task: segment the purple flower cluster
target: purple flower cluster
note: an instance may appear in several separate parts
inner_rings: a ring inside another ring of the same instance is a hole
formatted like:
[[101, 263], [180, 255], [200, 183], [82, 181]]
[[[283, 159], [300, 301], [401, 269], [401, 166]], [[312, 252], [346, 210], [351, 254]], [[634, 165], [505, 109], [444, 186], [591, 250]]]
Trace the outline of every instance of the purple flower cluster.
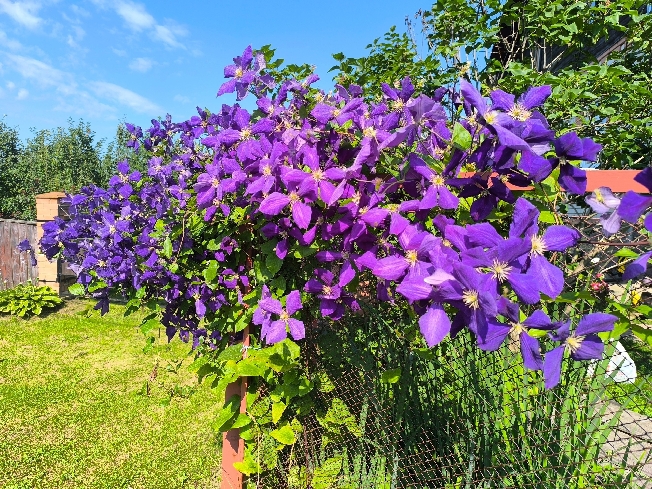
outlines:
[[[550, 94], [550, 87], [533, 88], [518, 98], [497, 89], [487, 100], [469, 83], [462, 80], [460, 94], [440, 90], [432, 96], [417, 95], [408, 77], [396, 89], [383, 84], [384, 99], [369, 103], [359, 86], [338, 86], [329, 94], [311, 87], [318, 77], [276, 83], [264, 72], [265, 59], [248, 48], [224, 72], [228, 79], [217, 95], [236, 91], [239, 100], [253, 92], [258, 109], [252, 113], [236, 104], [214, 113], [198, 108], [198, 115], [180, 123], [153, 120], [148, 132], [129, 124], [130, 146], [153, 151], [146, 175], [130, 170], [128, 162], [121, 162], [107, 190], [90, 187], [69, 198], [72, 218], [66, 222], [58, 219], [46, 225], [41, 247], [48, 257], [62, 256], [77, 271], [78, 281], [99, 297], [98, 308], [107, 309], [109, 290], [159, 307], [170, 338], [179, 331], [182, 338], [216, 343], [241, 329], [243, 320], [261, 326], [259, 340], [272, 344], [288, 337], [303, 339], [309, 310], [318, 310], [320, 315], [337, 321], [365, 299], [406, 303], [420, 316], [419, 325], [428, 347], [468, 329], [483, 350], [496, 350], [509, 334], [520, 338], [525, 367], [540, 371], [545, 365], [538, 340], [527, 332], [529, 328], [547, 330], [568, 343], [562, 329], [539, 310], [520, 322], [517, 302], [535, 307], [543, 295], [555, 299], [564, 288], [564, 273], [549, 260], [549, 252], [564, 251], [578, 243], [578, 232], [560, 225], [539, 229], [539, 210], [511, 189], [543, 181], [559, 166], [559, 183], [569, 192], [584, 193], [586, 174], [570, 160], [594, 160], [600, 146], [571, 132], [557, 138], [537, 109]], [[513, 218], [506, 236], [486, 220], [501, 202], [513, 205]], [[448, 95], [464, 118], [454, 122], [441, 102]], [[287, 263], [298, 261], [303, 274], [285, 268]], [[282, 284], [271, 282], [281, 268]], [[459, 218], [466, 211], [473, 223]], [[585, 338], [582, 322], [576, 333]]]

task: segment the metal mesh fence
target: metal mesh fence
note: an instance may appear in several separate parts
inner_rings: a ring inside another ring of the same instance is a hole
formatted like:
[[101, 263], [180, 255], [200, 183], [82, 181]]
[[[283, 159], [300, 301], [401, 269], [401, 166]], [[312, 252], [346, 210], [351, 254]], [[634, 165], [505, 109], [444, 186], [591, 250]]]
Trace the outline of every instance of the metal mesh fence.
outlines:
[[[259, 441], [253, 455], [263, 471], [245, 478], [245, 487], [302, 489], [349, 488], [559, 488], [652, 487], [652, 347], [629, 333], [607, 344], [603, 360], [583, 363], [565, 359], [561, 384], [553, 390], [544, 390], [541, 374], [524, 370], [518, 349], [518, 338], [509, 338], [497, 352], [479, 351], [472, 337], [462, 333], [432, 349], [413, 348], [417, 321], [401, 309], [368, 302], [361, 313], [340, 324], [324, 322], [312, 330], [302, 349], [315, 388], [301, 421], [303, 428], [296, 443], [280, 451]], [[620, 280], [625, 260], [632, 255], [625, 248], [641, 253], [646, 238], [641, 228], [624, 224], [619, 233], [606, 239], [595, 217], [577, 214], [566, 217], [564, 223], [581, 231], [583, 241], [573, 252], [552, 258], [567, 273], [566, 295], [546, 307], [552, 320], [575, 319], [588, 312], [608, 310], [620, 314], [623, 325], [630, 319], [645, 329], [651, 289], [650, 273], [627, 285]], [[604, 242], [624, 244], [641, 241], [638, 246], [604, 246]], [[267, 409], [255, 403], [247, 408], [253, 412]]]

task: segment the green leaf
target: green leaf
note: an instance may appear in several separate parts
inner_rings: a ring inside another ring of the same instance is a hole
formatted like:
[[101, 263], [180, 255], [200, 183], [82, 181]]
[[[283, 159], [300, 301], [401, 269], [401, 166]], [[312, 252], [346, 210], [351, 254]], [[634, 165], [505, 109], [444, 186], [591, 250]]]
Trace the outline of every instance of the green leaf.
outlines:
[[285, 403], [281, 401], [272, 404], [272, 420], [274, 423], [278, 423], [278, 422], [281, 418], [286, 408], [287, 407]]
[[164, 257], [169, 258], [172, 256], [173, 249], [171, 240], [169, 236], [164, 240], [163, 248], [162, 252]]
[[285, 425], [270, 432], [270, 436], [271, 436], [279, 442], [285, 445], [291, 445], [296, 442], [296, 438], [295, 433], [289, 425]]
[[75, 283], [68, 288], [69, 293], [73, 295], [79, 296], [85, 294], [85, 289], [83, 285], [78, 283]]
[[212, 425], [216, 431], [228, 431], [221, 429], [226, 425], [239, 413], [240, 409], [240, 395], [234, 395], [224, 404], [223, 408], [219, 411], [215, 420]]
[[276, 275], [281, 268], [283, 263], [283, 261], [277, 257], [275, 253], [266, 255], [265, 265], [270, 272], [271, 272], [272, 276]]
[[245, 359], [238, 363], [237, 368], [237, 373], [241, 376], [249, 377], [253, 377], [264, 376], [266, 370], [267, 370], [265, 366], [249, 358]]
[[211, 260], [208, 262], [208, 266], [204, 269], [203, 273], [204, 279], [205, 277], [206, 282], [212, 282], [215, 278], [217, 275], [218, 266], [218, 262], [215, 260]]
[[468, 130], [463, 126], [459, 123], [455, 123], [452, 138], [453, 143], [458, 149], [465, 150], [469, 149], [472, 143], [472, 137]]
[[631, 324], [631, 329], [633, 334], [646, 343], [652, 347], [652, 330], [641, 326], [637, 324]]
[[635, 258], [639, 256], [639, 254], [630, 249], [626, 248], [623, 248], [615, 252], [613, 256], [618, 257], [631, 258]]
[[539, 223], [555, 224], [555, 218], [554, 214], [550, 211], [541, 211], [539, 215]]
[[242, 462], [234, 462], [233, 467], [240, 472], [247, 476], [251, 476], [251, 475], [259, 472], [260, 468], [254, 460], [249, 452], [246, 452], [244, 458]]
[[399, 381], [401, 376], [402, 370], [400, 367], [395, 369], [387, 370], [381, 376], [381, 382], [389, 384], [393, 384]]
[[336, 487], [338, 477], [342, 469], [343, 461], [343, 456], [336, 456], [323, 461], [325, 462], [315, 469], [311, 483], [311, 487], [314, 489], [328, 489]]
[[240, 413], [230, 427], [230, 429], [237, 429], [242, 428], [249, 425], [252, 421], [250, 417], [245, 414], [241, 413]]

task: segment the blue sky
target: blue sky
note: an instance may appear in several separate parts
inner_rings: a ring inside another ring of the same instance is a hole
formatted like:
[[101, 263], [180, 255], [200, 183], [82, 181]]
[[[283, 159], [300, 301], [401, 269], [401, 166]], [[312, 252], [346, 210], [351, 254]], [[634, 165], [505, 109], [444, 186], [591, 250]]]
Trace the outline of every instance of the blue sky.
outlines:
[[399, 2], [379, 1], [272, 1], [140, 2], [128, 0], [94, 0], [71, 2], [52, 0], [0, 0], [0, 115], [6, 124], [18, 128], [23, 139], [30, 136], [30, 128], [45, 129], [67, 125], [68, 118], [83, 119], [90, 123], [98, 138], [112, 139], [119, 121], [125, 120], [148, 128], [150, 119], [170, 113], [174, 120], [183, 120], [194, 114], [196, 105], [215, 109], [221, 105], [214, 97], [223, 79], [223, 68], [250, 43], [254, 47], [270, 44], [277, 49], [276, 55], [289, 62], [314, 64], [322, 78], [321, 86], [326, 88], [331, 79], [328, 69], [334, 64], [330, 54], [342, 51], [349, 56], [362, 56], [366, 45], [395, 25], [403, 30], [405, 17], [430, 4], [426, 1], [406, 0]]

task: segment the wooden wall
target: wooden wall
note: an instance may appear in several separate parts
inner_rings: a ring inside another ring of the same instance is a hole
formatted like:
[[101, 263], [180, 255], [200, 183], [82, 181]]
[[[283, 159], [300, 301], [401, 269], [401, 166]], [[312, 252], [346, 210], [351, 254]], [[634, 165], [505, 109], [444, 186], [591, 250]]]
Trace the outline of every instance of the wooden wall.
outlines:
[[25, 239], [28, 239], [34, 248], [36, 248], [36, 222], [28, 221], [8, 220], [0, 219], [0, 289], [9, 288], [29, 280], [38, 278], [38, 267], [31, 267], [31, 261], [27, 253], [17, 253], [16, 246]]

